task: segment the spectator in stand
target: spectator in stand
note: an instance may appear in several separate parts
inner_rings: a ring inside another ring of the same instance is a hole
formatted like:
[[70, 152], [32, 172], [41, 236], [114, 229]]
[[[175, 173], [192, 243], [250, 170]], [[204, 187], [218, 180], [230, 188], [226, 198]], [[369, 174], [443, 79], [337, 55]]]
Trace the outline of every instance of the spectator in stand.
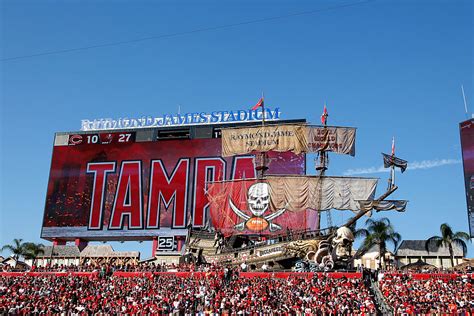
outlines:
[[231, 314], [236, 315], [261, 313], [272, 314], [296, 314], [351, 315], [374, 314], [376, 311], [373, 299], [361, 280], [344, 278], [336, 279], [323, 277], [310, 279], [294, 276], [287, 279], [259, 279], [233, 278], [226, 285], [223, 279], [212, 276], [205, 278], [192, 277], [181, 278], [174, 275], [158, 276], [151, 278], [129, 278], [107, 277], [103, 278], [71, 277], [56, 277], [51, 275], [40, 277], [0, 277], [0, 314], [18, 314], [22, 315], [43, 313], [48, 314], [177, 314], [181, 315], [210, 314]]
[[411, 275], [403, 274], [399, 275], [389, 274], [385, 274], [383, 278], [379, 283], [380, 289], [387, 303], [393, 308], [396, 315], [417, 314], [429, 315], [434, 314], [439, 315], [443, 314], [466, 315], [472, 315], [474, 312], [474, 280], [471, 276], [465, 275], [450, 277], [449, 274], [442, 278], [414, 279]]
[[242, 272], [247, 272], [248, 266], [245, 260], [240, 266]]

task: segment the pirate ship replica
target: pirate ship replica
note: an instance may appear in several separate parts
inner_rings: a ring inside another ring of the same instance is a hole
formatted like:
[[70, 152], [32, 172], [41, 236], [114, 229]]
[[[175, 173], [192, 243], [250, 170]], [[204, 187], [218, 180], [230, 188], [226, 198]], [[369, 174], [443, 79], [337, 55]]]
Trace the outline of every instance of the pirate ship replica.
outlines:
[[[264, 124], [264, 108], [262, 108], [262, 126], [229, 128], [222, 130], [222, 156], [229, 156], [253, 154], [255, 158], [257, 178], [207, 182], [210, 216], [215, 233], [192, 231], [187, 241], [188, 252], [198, 253], [203, 261], [237, 265], [245, 262], [252, 268], [258, 268], [264, 263], [275, 269], [292, 269], [298, 271], [314, 271], [351, 268], [354, 257], [352, 247], [354, 237], [351, 227], [364, 215], [371, 215], [372, 211], [405, 211], [407, 200], [385, 200], [398, 188], [395, 184], [395, 167], [405, 171], [408, 162], [396, 157], [392, 147], [392, 155], [383, 154], [385, 167], [392, 168], [387, 191], [375, 199], [375, 194], [378, 178], [326, 176], [329, 152], [355, 156], [355, 128], [327, 126], [326, 106], [321, 117], [323, 124], [318, 126], [306, 124]], [[297, 155], [316, 152], [316, 175], [267, 175], [270, 151], [291, 152]], [[332, 226], [331, 210], [352, 211], [355, 215], [339, 227]], [[321, 228], [321, 213], [327, 213], [327, 228]]]

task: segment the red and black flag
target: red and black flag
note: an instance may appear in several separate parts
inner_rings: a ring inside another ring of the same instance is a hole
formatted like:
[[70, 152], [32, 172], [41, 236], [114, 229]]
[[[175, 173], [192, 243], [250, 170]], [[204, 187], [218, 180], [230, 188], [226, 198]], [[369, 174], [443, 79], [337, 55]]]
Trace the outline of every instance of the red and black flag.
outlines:
[[259, 100], [257, 104], [253, 106], [251, 110], [255, 110], [259, 108], [259, 107], [263, 107], [264, 105], [264, 97], [262, 96]]
[[327, 124], [327, 120], [328, 116], [329, 116], [327, 111], [326, 104], [324, 106], [323, 112], [321, 116], [321, 122], [324, 126], [325, 125]]
[[393, 155], [389, 155], [384, 153], [382, 153], [383, 157], [384, 165], [385, 168], [389, 168], [393, 166], [400, 168], [402, 173], [407, 169], [407, 161], [399, 158]]

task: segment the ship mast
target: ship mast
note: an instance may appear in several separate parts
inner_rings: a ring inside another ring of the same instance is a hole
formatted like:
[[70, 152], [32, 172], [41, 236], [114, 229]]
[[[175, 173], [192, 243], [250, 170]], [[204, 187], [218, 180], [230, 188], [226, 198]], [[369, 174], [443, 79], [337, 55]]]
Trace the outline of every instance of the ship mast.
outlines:
[[390, 158], [392, 162], [390, 169], [390, 176], [388, 180], [388, 186], [387, 191], [391, 190], [391, 188], [395, 186], [395, 166], [393, 163], [395, 155], [395, 139], [393, 136], [392, 141], [391, 158]]
[[[266, 151], [261, 151], [263, 152], [259, 152], [256, 156], [256, 166], [257, 176], [259, 179], [263, 179], [265, 175], [265, 173], [269, 168], [267, 165], [267, 156], [268, 156]], [[262, 110], [262, 127], [265, 127], [265, 114], [264, 97], [264, 93], [262, 92], [261, 104]]]
[[[318, 172], [320, 177], [325, 176], [325, 172], [328, 168], [328, 152], [324, 148], [318, 152], [318, 156], [315, 160], [319, 159], [319, 165], [316, 165], [316, 172]], [[321, 116], [321, 120], [324, 127], [324, 131], [327, 136], [327, 130], [328, 114], [327, 109], [325, 103], [323, 113]], [[332, 227], [332, 217], [329, 209], [326, 214], [327, 214], [327, 225], [329, 228]], [[316, 229], [319, 230], [321, 226], [321, 212], [319, 209], [318, 214], [318, 221]], [[322, 195], [322, 184], [320, 187], [319, 197], [323, 196]]]

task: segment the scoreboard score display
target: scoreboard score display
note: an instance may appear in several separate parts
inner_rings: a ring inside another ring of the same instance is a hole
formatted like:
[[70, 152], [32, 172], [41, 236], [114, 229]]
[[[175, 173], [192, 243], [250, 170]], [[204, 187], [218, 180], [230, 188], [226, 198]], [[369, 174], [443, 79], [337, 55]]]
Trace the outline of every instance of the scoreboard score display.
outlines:
[[111, 133], [89, 134], [84, 135], [78, 134], [74, 134], [69, 136], [68, 145], [73, 145], [94, 144], [108, 144], [116, 142], [119, 143], [125, 143], [134, 142], [135, 138], [135, 132], [127, 132], [125, 133]]
[[[159, 235], [158, 248], [164, 251], [173, 251], [176, 247], [176, 236], [185, 236], [190, 227], [204, 227], [209, 224], [209, 203], [205, 194], [206, 182], [256, 177], [254, 155], [221, 158], [221, 142], [217, 127], [196, 127], [179, 129], [142, 129], [107, 132], [57, 133], [55, 137], [41, 237], [45, 239], [70, 241], [79, 238], [90, 241], [99, 240], [149, 240]], [[269, 165], [268, 174], [305, 174], [305, 155], [301, 154], [269, 152]]]

